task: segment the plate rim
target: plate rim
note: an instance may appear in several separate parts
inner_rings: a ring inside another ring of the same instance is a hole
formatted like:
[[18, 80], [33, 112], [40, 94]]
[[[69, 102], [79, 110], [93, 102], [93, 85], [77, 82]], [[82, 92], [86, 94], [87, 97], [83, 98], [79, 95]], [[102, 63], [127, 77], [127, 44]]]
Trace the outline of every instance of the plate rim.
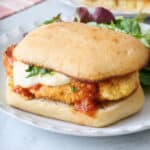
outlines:
[[[137, 126], [133, 129], [117, 129], [113, 130], [109, 129], [108, 131], [104, 131], [102, 130], [106, 128], [95, 128], [93, 129], [98, 129], [100, 131], [90, 132], [74, 132], [74, 130], [67, 130], [64, 128], [56, 127], [52, 126], [50, 127], [44, 126], [46, 125], [42, 123], [42, 126], [40, 126], [41, 124], [36, 122], [36, 123], [32, 120], [27, 117], [26, 116], [26, 119], [19, 118], [23, 115], [17, 115], [15, 111], [15, 114], [8, 110], [10, 108], [16, 111], [16, 110], [19, 111], [26, 113], [30, 115], [37, 116], [39, 117], [38, 115], [30, 113], [31, 112], [25, 112], [21, 110], [17, 109], [13, 107], [8, 106], [6, 110], [0, 103], [0, 112], [1, 112], [15, 119], [20, 122], [24, 123], [33, 127], [35, 127], [44, 130], [59, 134], [75, 136], [84, 137], [112, 137], [116, 136], [127, 135], [135, 133], [137, 133], [150, 129], [150, 124], [144, 124], [146, 125], [141, 124]], [[53, 118], [48, 118], [46, 119], [54, 120], [60, 122], [64, 122], [64, 121], [52, 119]], [[64, 123], [71, 124], [73, 123], [66, 122]], [[39, 116], [43, 118], [47, 118], [45, 117]], [[81, 125], [77, 125], [75, 126], [79, 126]], [[85, 127], [87, 126], [83, 126], [81, 127]], [[92, 129], [94, 128], [90, 128]]]

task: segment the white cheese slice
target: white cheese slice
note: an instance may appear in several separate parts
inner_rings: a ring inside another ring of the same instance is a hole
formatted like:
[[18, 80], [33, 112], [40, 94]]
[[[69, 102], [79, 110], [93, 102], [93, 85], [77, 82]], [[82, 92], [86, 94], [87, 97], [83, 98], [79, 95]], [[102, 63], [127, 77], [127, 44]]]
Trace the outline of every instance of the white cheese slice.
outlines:
[[64, 75], [57, 72], [55, 72], [55, 73], [51, 75], [52, 74], [46, 74], [42, 76], [38, 75], [37, 76], [29, 77], [27, 79], [28, 73], [28, 72], [24, 71], [29, 67], [28, 65], [18, 61], [14, 62], [13, 72], [14, 84], [15, 86], [18, 85], [22, 87], [27, 88], [39, 83], [40, 84], [44, 85], [53, 86], [63, 85], [69, 83], [70, 83], [70, 78]]

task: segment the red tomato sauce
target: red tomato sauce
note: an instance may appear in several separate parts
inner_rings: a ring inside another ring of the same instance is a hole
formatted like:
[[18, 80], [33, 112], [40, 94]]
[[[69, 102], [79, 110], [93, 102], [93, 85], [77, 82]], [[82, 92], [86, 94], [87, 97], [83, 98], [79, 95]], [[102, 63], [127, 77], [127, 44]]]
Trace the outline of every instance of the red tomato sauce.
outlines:
[[13, 89], [14, 92], [26, 97], [30, 99], [34, 97], [34, 95], [28, 90], [30, 89], [19, 87], [21, 86], [15, 86]]
[[14, 62], [13, 51], [15, 47], [15, 45], [11, 45], [13, 46], [8, 47], [4, 54], [3, 59], [3, 63], [6, 69], [6, 72], [8, 76], [12, 76], [13, 62]]
[[36, 91], [38, 90], [43, 86], [41, 84], [36, 84], [30, 88], [34, 90]]
[[82, 99], [78, 100], [74, 105], [76, 110], [83, 112], [89, 113], [94, 112], [97, 108], [96, 100], [98, 97], [98, 85], [93, 83], [83, 83], [85, 84], [80, 91], [80, 93], [82, 93], [84, 95]]

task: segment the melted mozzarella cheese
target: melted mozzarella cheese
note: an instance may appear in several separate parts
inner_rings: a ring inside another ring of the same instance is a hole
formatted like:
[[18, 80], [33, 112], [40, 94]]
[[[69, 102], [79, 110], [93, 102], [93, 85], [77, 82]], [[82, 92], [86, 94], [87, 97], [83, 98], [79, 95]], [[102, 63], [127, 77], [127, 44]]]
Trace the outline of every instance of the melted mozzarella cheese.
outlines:
[[40, 84], [51, 86], [56, 86], [66, 84], [70, 82], [70, 78], [69, 78], [66, 76], [57, 72], [56, 71], [53, 75], [49, 74], [46, 74], [42, 76], [38, 75], [37, 76], [29, 77], [27, 79], [28, 73], [28, 72], [24, 71], [29, 67], [28, 65], [21, 62], [16, 61], [15, 63], [14, 61], [13, 74], [14, 79], [14, 83], [15, 87], [17, 85], [21, 86], [25, 88], [27, 88], [39, 83]]

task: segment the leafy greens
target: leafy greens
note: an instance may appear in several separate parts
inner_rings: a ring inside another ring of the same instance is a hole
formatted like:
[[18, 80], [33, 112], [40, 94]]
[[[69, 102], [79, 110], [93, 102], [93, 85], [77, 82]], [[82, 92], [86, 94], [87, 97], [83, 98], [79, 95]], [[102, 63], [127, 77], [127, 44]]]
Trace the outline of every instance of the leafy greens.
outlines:
[[47, 25], [48, 24], [61, 21], [61, 13], [58, 14], [51, 19], [49, 20], [44, 21], [43, 24]]
[[90, 25], [103, 28], [110, 29], [116, 31], [122, 32], [130, 35], [133, 36], [141, 41], [146, 47], [150, 48], [150, 31], [148, 31], [144, 33], [142, 33], [140, 25], [141, 20], [137, 17], [133, 18], [127, 18], [119, 17], [114, 21], [109, 24], [102, 23], [98, 24], [95, 22], [89, 22], [88, 25]]
[[27, 78], [39, 75], [42, 76], [47, 74], [54, 75], [55, 72], [52, 70], [50, 70], [36, 66], [30, 66], [24, 71], [28, 72], [28, 74]]
[[69, 87], [71, 88], [71, 92], [75, 93], [76, 91], [77, 93], [77, 88], [74, 86]]

